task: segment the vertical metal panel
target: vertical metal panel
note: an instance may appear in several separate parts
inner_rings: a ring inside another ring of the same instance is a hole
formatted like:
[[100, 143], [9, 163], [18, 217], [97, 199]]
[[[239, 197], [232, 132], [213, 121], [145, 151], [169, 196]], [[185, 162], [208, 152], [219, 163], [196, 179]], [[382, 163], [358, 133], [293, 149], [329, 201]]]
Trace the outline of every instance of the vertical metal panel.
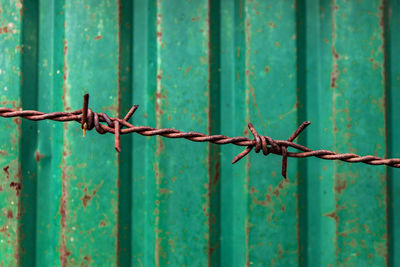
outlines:
[[[19, 222], [21, 211], [20, 197], [21, 195], [21, 168], [19, 158], [21, 153], [19, 143], [21, 136], [20, 119], [6, 120], [1, 125], [1, 158], [0, 158], [2, 170], [1, 181], [1, 191], [0, 195], [1, 207], [0, 225], [1, 233], [0, 245], [1, 247], [1, 265], [15, 265], [20, 257], [19, 250], [19, 244], [21, 239], [21, 235], [19, 227]], [[0, 81], [2, 93], [1, 100], [2, 105], [15, 108], [21, 105], [20, 97], [21, 89], [21, 76], [22, 26], [21, 6], [16, 2], [8, 2], [1, 5], [2, 14], [0, 42], [1, 51], [0, 55], [1, 63], [1, 68]]]
[[[382, 156], [399, 157], [398, 135], [399, 69], [396, 57], [398, 53], [399, 6], [397, 1], [227, 1], [194, 0], [190, 1], [69, 1], [0, 1], [0, 80], [1, 102], [2, 106], [38, 109], [45, 112], [80, 109], [84, 92], [91, 93], [90, 106], [93, 110], [122, 117], [133, 103], [141, 105], [133, 119], [135, 124], [233, 136], [250, 135], [246, 125], [251, 121], [260, 133], [279, 139], [286, 139], [304, 119], [313, 123], [298, 140], [309, 147]], [[399, 259], [398, 170], [382, 167], [309, 159], [289, 159], [288, 180], [281, 180], [279, 157], [252, 154], [232, 167], [230, 161], [241, 148], [230, 145], [220, 146], [159, 137], [123, 136], [121, 155], [113, 151], [113, 136], [88, 132], [84, 139], [77, 123], [33, 122], [17, 119], [1, 119], [0, 242], [0, 265], [72, 266], [77, 265], [166, 266], [246, 266], [388, 265], [397, 266]]]

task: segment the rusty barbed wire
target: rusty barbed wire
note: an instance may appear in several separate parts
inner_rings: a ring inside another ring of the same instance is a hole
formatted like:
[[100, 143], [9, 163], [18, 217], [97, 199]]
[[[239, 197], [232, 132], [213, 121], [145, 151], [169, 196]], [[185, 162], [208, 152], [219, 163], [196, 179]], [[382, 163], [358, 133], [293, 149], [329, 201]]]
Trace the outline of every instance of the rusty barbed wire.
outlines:
[[[287, 178], [287, 158], [292, 157], [296, 158], [315, 157], [328, 160], [340, 160], [345, 162], [354, 163], [360, 162], [371, 165], [386, 165], [391, 167], [400, 168], [400, 158], [386, 159], [371, 155], [361, 156], [351, 153], [340, 154], [327, 150], [312, 150], [309, 148], [293, 142], [298, 136], [310, 123], [309, 121], [302, 123], [294, 133], [286, 140], [275, 140], [268, 136], [259, 135], [253, 125], [249, 122], [248, 126], [254, 138], [253, 140], [246, 137], [230, 137], [222, 135], [208, 135], [197, 132], [184, 132], [171, 128], [159, 129], [147, 126], [135, 126], [128, 122], [139, 106], [134, 104], [123, 119], [110, 117], [106, 114], [93, 112], [89, 107], [89, 94], [84, 94], [83, 108], [72, 112], [59, 112], [47, 113], [31, 110], [18, 110], [4, 107], [0, 107], [0, 117], [10, 118], [11, 117], [19, 117], [34, 121], [45, 120], [63, 121], [61, 122], [74, 121], [80, 123], [83, 131], [83, 136], [85, 136], [86, 131], [95, 128], [99, 134], [109, 133], [114, 134], [115, 149], [119, 152], [121, 151], [120, 138], [121, 134], [137, 133], [144, 136], [151, 136], [158, 135], [169, 138], [184, 138], [191, 141], [198, 142], [208, 142], [220, 145], [225, 144], [232, 144], [247, 147], [233, 158], [232, 165], [244, 157], [254, 149], [256, 153], [262, 151], [265, 156], [271, 153], [282, 156], [282, 177]], [[287, 152], [288, 147], [293, 148], [303, 152]]]

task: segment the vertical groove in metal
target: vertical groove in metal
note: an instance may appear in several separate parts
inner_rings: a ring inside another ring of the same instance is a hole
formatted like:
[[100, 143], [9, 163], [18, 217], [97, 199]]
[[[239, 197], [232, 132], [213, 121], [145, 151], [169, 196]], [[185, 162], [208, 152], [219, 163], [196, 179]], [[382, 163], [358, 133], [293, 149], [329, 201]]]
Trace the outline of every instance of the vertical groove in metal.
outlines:
[[[307, 56], [307, 37], [306, 32], [307, 26], [312, 26], [307, 24], [307, 18], [308, 14], [306, 11], [307, 5], [307, 1], [295, 1], [296, 9], [296, 52], [297, 64], [296, 68], [297, 88], [297, 106], [298, 110], [297, 115], [297, 124], [299, 125], [308, 120], [307, 115], [308, 100], [307, 97]], [[308, 223], [307, 216], [308, 216], [307, 201], [308, 194], [307, 187], [308, 179], [307, 181], [308, 167], [306, 161], [299, 159], [297, 167], [298, 168], [297, 183], [298, 187], [297, 192], [298, 196], [297, 203], [297, 220], [298, 218], [297, 228], [298, 263], [304, 266], [308, 265], [307, 249], [309, 244], [307, 236], [309, 235]], [[304, 133], [297, 138], [298, 142], [307, 146], [307, 133]], [[318, 266], [318, 261], [314, 263]]]
[[[132, 222], [132, 173], [137, 164], [132, 160], [133, 156], [132, 150], [134, 149], [131, 135], [126, 136], [122, 135], [121, 140], [123, 147], [118, 159], [119, 175], [120, 182], [119, 183], [118, 218], [119, 223], [118, 236], [119, 243], [118, 244], [118, 264], [121, 266], [132, 266], [132, 244], [131, 240], [133, 223]], [[119, 30], [119, 72], [120, 94], [119, 98], [120, 108], [120, 116], [123, 117], [129, 110], [133, 103], [132, 73], [133, 69], [133, 6], [132, 1], [121, 0], [118, 4]], [[136, 116], [134, 115], [131, 122], [134, 121]]]
[[[213, 104], [220, 105], [220, 132], [229, 136], [234, 136], [235, 119], [234, 112], [235, 102], [233, 97], [236, 87], [235, 77], [236, 67], [235, 55], [236, 45], [235, 31], [237, 27], [236, 22], [237, 11], [235, 1], [220, 1], [220, 27], [221, 25], [220, 35], [220, 101]], [[238, 182], [237, 175], [233, 180], [233, 170], [231, 162], [234, 149], [230, 146], [221, 146], [220, 150], [221, 156], [220, 179], [219, 185], [220, 189], [220, 261], [219, 265], [225, 264], [228, 266], [234, 266], [234, 263], [241, 264], [238, 260], [237, 255], [234, 251], [235, 246], [237, 253], [237, 248], [241, 245], [238, 240], [238, 236], [235, 230], [240, 231], [240, 228], [235, 226], [239, 220], [234, 218], [234, 209], [238, 209], [241, 207], [236, 200], [241, 196], [237, 195], [234, 199], [234, 185]]]
[[[24, 120], [21, 124], [20, 155], [20, 162], [22, 178], [20, 182], [21, 192], [20, 191], [19, 212], [20, 219], [19, 232], [19, 245], [20, 265], [26, 265], [35, 261], [36, 253], [36, 209], [37, 163], [34, 159], [35, 151], [37, 146], [38, 136], [37, 131], [38, 127], [37, 123]], [[21, 105], [23, 109], [31, 109], [36, 110], [38, 107], [38, 57], [39, 45], [38, 41], [39, 19], [39, 5], [38, 1], [28, 1], [24, 6], [22, 13], [22, 45], [23, 49], [21, 67], [22, 74], [21, 79]], [[24, 11], [29, 9], [29, 13]]]
[[[60, 265], [59, 249], [58, 246], [61, 235], [61, 218], [58, 213], [59, 209], [59, 201], [62, 195], [61, 182], [62, 171], [60, 165], [62, 157], [63, 145], [63, 124], [55, 126], [50, 122], [38, 122], [38, 145], [34, 158], [38, 162], [37, 183], [37, 205], [36, 214], [37, 218], [36, 241], [36, 266], [56, 265]], [[62, 100], [63, 77], [62, 70], [63, 55], [64, 17], [62, 13], [63, 1], [49, 1], [45, 2], [41, 1], [39, 5], [39, 50], [38, 65], [39, 71], [38, 106], [40, 111], [49, 112], [63, 109]]]
[[[221, 76], [220, 72], [221, 66], [221, 60], [220, 56], [221, 52], [221, 23], [220, 19], [221, 13], [221, 2], [208, 0], [208, 10], [209, 46], [209, 99], [208, 134], [221, 134]], [[221, 171], [221, 151], [220, 146], [209, 144], [208, 168], [209, 170], [208, 174], [210, 195], [210, 203], [208, 220], [209, 228], [208, 261], [208, 266], [217, 266], [222, 264], [221, 259], [221, 243], [220, 239], [221, 233], [221, 187], [220, 183]]]
[[[385, 42], [386, 82], [386, 89], [387, 127], [386, 131], [387, 135], [387, 153], [388, 157], [398, 156], [398, 149], [400, 145], [398, 136], [400, 135], [399, 115], [398, 108], [400, 101], [400, 94], [398, 89], [400, 86], [400, 64], [396, 58], [400, 51], [400, 37], [398, 33], [400, 29], [399, 17], [400, 7], [398, 1], [385, 1]], [[387, 216], [388, 222], [388, 255], [389, 259], [388, 266], [396, 266], [400, 264], [400, 233], [399, 229], [400, 221], [400, 216], [398, 211], [400, 206], [400, 198], [398, 193], [400, 190], [399, 172], [388, 167], [388, 186], [387, 184], [388, 195], [387, 199], [388, 203], [388, 212]]]

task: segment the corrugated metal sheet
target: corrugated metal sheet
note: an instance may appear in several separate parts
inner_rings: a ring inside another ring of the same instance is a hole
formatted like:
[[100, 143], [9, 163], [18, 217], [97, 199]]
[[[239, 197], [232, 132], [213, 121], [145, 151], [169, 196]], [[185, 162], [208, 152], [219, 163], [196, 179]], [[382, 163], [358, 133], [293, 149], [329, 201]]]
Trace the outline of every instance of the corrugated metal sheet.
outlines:
[[[400, 156], [400, 118], [397, 112], [400, 106], [400, 33], [399, 1], [244, 1], [167, 0], [109, 1], [58, 0], [28, 1], [1, 0], [0, 5], [0, 89], [2, 106], [41, 110], [45, 112], [80, 109], [84, 92], [91, 93], [91, 109], [113, 115], [125, 114], [132, 104], [141, 104], [133, 119], [135, 124], [238, 136], [250, 134], [245, 126], [250, 120], [260, 133], [279, 139], [286, 139], [303, 120], [311, 120], [312, 124], [298, 141], [312, 148], [384, 156]], [[140, 266], [264, 266], [389, 265], [400, 265], [400, 173], [384, 167], [309, 159], [289, 159], [288, 181], [280, 177], [280, 158], [272, 155], [267, 158], [255, 153], [232, 167], [231, 160], [241, 148], [230, 145], [220, 147], [159, 137], [123, 136], [121, 155], [113, 151], [113, 136], [89, 132], [84, 139], [78, 124], [47, 121], [33, 122], [17, 119], [0, 119], [0, 165], [2, 169], [0, 184], [0, 265], [47, 266], [103, 265]]]

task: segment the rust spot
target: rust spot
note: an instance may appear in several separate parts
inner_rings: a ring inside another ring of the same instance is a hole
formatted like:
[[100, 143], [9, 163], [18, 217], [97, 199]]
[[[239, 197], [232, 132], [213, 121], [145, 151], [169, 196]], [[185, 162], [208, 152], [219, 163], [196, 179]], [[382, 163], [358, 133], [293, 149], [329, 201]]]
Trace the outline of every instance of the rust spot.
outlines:
[[246, 219], [245, 226], [246, 237], [245, 238], [246, 257], [246, 267], [250, 267], [251, 266], [250, 263], [249, 243], [250, 231], [250, 227], [248, 221], [248, 219]]
[[265, 68], [265, 73], [268, 74], [270, 70], [270, 68], [271, 67], [267, 66]]
[[85, 196], [81, 199], [82, 201], [82, 203], [85, 208], [87, 207], [87, 203], [92, 199], [92, 196], [87, 195], [83, 195]]
[[331, 82], [330, 87], [333, 88], [337, 88], [337, 81], [339, 73], [338, 70], [338, 64], [334, 64], [333, 67], [331, 74]]
[[156, 95], [156, 99], [160, 100], [161, 99], [165, 99], [168, 97], [166, 95], [158, 92], [157, 91], [155, 97]]
[[8, 210], [7, 214], [7, 218], [9, 218], [9, 219], [13, 218], [13, 214], [12, 210]]
[[63, 55], [66, 56], [67, 54], [68, 48], [67, 41], [65, 40], [63, 40]]
[[63, 102], [63, 106], [66, 111], [70, 110], [70, 108], [67, 104], [66, 98], [68, 89], [67, 83], [68, 73], [67, 55], [68, 49], [68, 45], [66, 40], [64, 38], [63, 43], [63, 94], [62, 98]]
[[333, 57], [335, 58], [333, 59], [337, 59], [336, 60], [340, 58], [340, 57], [335, 48], [336, 47], [332, 47], [331, 49]]
[[250, 194], [252, 201], [255, 205], [266, 206], [272, 201], [272, 196], [267, 193], [264, 195], [265, 199], [263, 200], [258, 199], [256, 195], [259, 192], [253, 186], [251, 190], [250, 189]]
[[185, 77], [187, 75], [192, 68], [192, 65], [189, 66], [189, 67], [185, 69]]
[[102, 35], [98, 35], [94, 37], [94, 40], [100, 40], [104, 37]]
[[8, 152], [4, 150], [0, 150], [0, 154], [1, 156], [5, 156], [7, 153]]
[[108, 224], [103, 220], [101, 220], [99, 225], [100, 229], [102, 227], [104, 227]]
[[7, 164], [7, 166], [3, 168], [3, 171], [7, 174], [5, 175], [9, 176], [9, 167]]
[[337, 179], [335, 185], [334, 190], [339, 194], [341, 194], [344, 189], [345, 189], [347, 185], [347, 181], [345, 180], [343, 180]]
[[333, 211], [330, 213], [323, 215], [329, 217], [335, 220], [336, 224], [337, 222], [338, 224], [339, 218], [337, 214], [336, 210], [334, 211]]
[[0, 34], [2, 34], [5, 33], [3, 34], [11, 33], [11, 28], [10, 30], [7, 26], [3, 26], [5, 27], [0, 28]]
[[[62, 164], [62, 178], [61, 176], [62, 184], [62, 193], [60, 203], [60, 213], [61, 219], [60, 217], [61, 231], [61, 243], [59, 251], [60, 253], [60, 260], [62, 267], [66, 266], [67, 262], [67, 259], [71, 252], [67, 251], [66, 242], [66, 238], [65, 234], [66, 228], [66, 222], [67, 210], [66, 206], [67, 196], [67, 180], [66, 182], [68, 175], [67, 173], [69, 168], [66, 165], [66, 158], [70, 153], [68, 147], [66, 143], [64, 143], [63, 148], [63, 156], [61, 166]], [[64, 127], [66, 130], [68, 129], [66, 123]]]
[[44, 155], [40, 154], [38, 150], [35, 152], [35, 158], [37, 162], [41, 162], [39, 161], [44, 157], [46, 157]]
[[276, 188], [273, 193], [275, 196], [275, 197], [279, 197], [280, 191], [278, 188]]
[[276, 28], [276, 24], [274, 22], [270, 22], [269, 21], [268, 26], [272, 28]]
[[68, 251], [67, 252], [66, 247], [62, 246], [60, 249], [60, 256], [62, 260], [62, 266], [66, 266], [67, 260], [67, 259], [71, 254], [72, 253]]
[[86, 208], [88, 204], [88, 203], [96, 194], [101, 186], [102, 186], [103, 182], [103, 180], [92, 192], [92, 194], [88, 195], [87, 193], [88, 189], [86, 187], [84, 190], [85, 195], [81, 198], [83, 206]]
[[22, 118], [13, 118], [12, 121], [17, 125], [21, 125], [22, 120], [20, 119]]
[[215, 164], [215, 173], [213, 183], [214, 188], [217, 185], [220, 178], [220, 163], [218, 160]]
[[157, 19], [156, 24], [159, 24], [157, 25], [161, 24], [162, 18], [162, 14], [157, 14]]
[[328, 217], [329, 217], [335, 220], [336, 224], [337, 226], [339, 222], [339, 217], [337, 213], [338, 210], [344, 209], [344, 207], [342, 206], [336, 205], [336, 210], [333, 211], [329, 213], [322, 215]]
[[8, 226], [4, 226], [0, 228], [0, 232], [6, 232], [8, 228], [6, 227]]
[[336, 40], [336, 34], [335, 19], [336, 15], [335, 12], [337, 11], [338, 7], [335, 3], [332, 7], [331, 32], [332, 30], [332, 40], [331, 51], [333, 56], [332, 59], [332, 65], [331, 80], [330, 87], [333, 88], [337, 88], [337, 81], [339, 74], [339, 68], [337, 62], [338, 58], [339, 60], [339, 55], [336, 50], [335, 46]]
[[164, 195], [163, 194], [167, 195], [171, 194], [172, 191], [167, 188], [160, 188], [159, 192], [160, 190], [160, 195]]
[[10, 184], [10, 188], [14, 188], [16, 191], [17, 192], [17, 196], [21, 195], [20, 194], [21, 188], [21, 183], [15, 182], [11, 182]]

